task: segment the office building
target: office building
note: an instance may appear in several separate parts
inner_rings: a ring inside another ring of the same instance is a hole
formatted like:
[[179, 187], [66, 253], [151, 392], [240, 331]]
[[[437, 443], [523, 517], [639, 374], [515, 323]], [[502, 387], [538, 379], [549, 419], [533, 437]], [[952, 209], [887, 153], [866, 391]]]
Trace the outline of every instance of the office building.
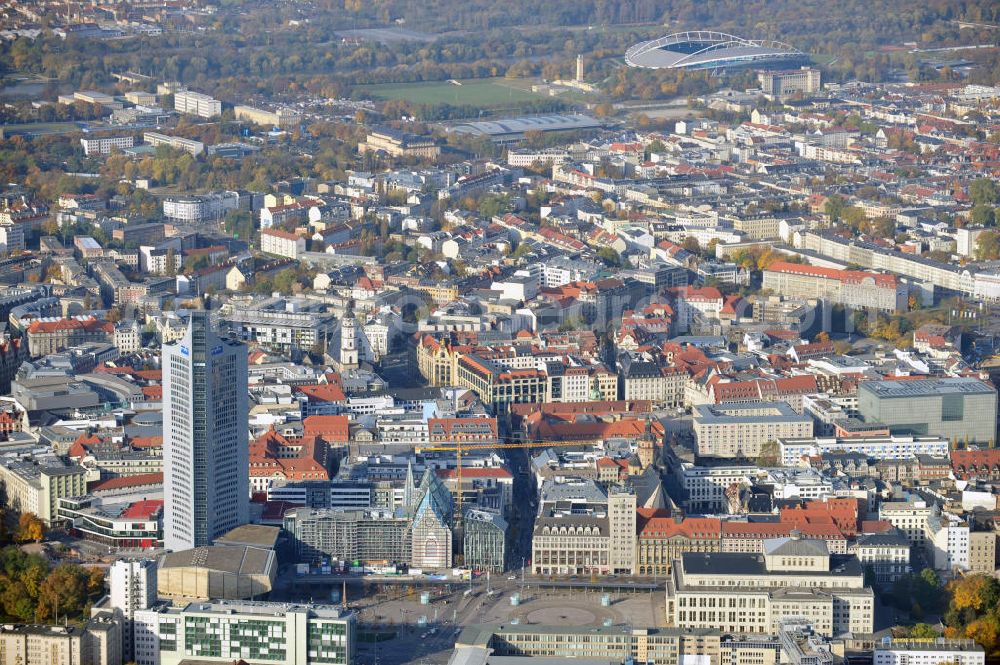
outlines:
[[[396, 515], [392, 510], [329, 508], [297, 508], [287, 512], [284, 517], [284, 528], [293, 538], [298, 562], [317, 563], [323, 560], [331, 560], [357, 562], [361, 565], [381, 565], [410, 562], [411, 550], [410, 519], [404, 515]], [[364, 488], [369, 504], [371, 488]]]
[[26, 247], [25, 242], [24, 225], [18, 223], [0, 222], [0, 254], [11, 253], [17, 250], [22, 250]]
[[682, 628], [707, 628], [733, 634], [774, 634], [783, 620], [803, 618], [811, 623], [817, 633], [829, 637], [847, 632], [867, 634], [874, 631], [874, 596], [870, 588], [865, 588], [863, 567], [856, 557], [830, 554], [825, 541], [804, 539], [794, 536], [765, 540], [762, 554], [722, 553], [684, 553], [674, 566], [667, 583], [667, 624]]
[[908, 307], [908, 290], [906, 284], [892, 275], [850, 270], [843, 270], [800, 264], [776, 262], [763, 271], [763, 287], [785, 297], [809, 299], [818, 298], [849, 307], [871, 309], [888, 312], [905, 311]]
[[221, 219], [226, 213], [239, 207], [239, 193], [228, 191], [196, 196], [172, 197], [163, 198], [162, 204], [163, 216], [168, 220], [173, 221], [195, 223]]
[[223, 318], [223, 324], [236, 336], [263, 346], [285, 352], [295, 349], [309, 349], [317, 345], [324, 348], [334, 335], [336, 328], [336, 317], [328, 312], [323, 304], [291, 297], [268, 299], [255, 306], [235, 309]]
[[964, 377], [947, 377], [899, 381], [887, 380], [860, 382], [858, 389], [858, 411], [865, 421], [884, 424], [892, 433], [940, 436], [953, 442], [992, 444], [996, 436], [997, 390], [979, 379]]
[[[629, 626], [589, 627], [572, 627], [537, 625], [475, 625], [464, 628], [456, 640], [456, 662], [483, 663], [472, 654], [491, 654], [498, 657], [519, 656], [518, 660], [536, 659], [550, 664], [562, 660], [593, 665], [598, 662], [611, 663], [644, 663], [654, 665], [680, 665], [687, 662], [720, 663], [720, 634], [713, 630], [681, 630], [673, 628], [641, 628]], [[499, 662], [511, 662], [510, 658]]]
[[863, 566], [870, 569], [874, 575], [876, 583], [882, 585], [890, 585], [911, 572], [910, 557], [910, 544], [905, 535], [897, 531], [892, 532], [863, 535], [850, 547], [850, 553], [855, 554]]
[[835, 452], [860, 454], [875, 460], [912, 458], [922, 455], [938, 458], [948, 458], [949, 444], [948, 439], [937, 436], [892, 435], [875, 437], [819, 437], [800, 439], [779, 439], [780, 460], [783, 465], [790, 466], [796, 465], [805, 457], [818, 457]]
[[546, 373], [536, 368], [511, 369], [491, 360], [471, 354], [460, 357], [457, 366], [457, 384], [476, 391], [482, 401], [492, 407], [498, 415], [506, 413], [511, 403], [537, 403], [543, 401], [546, 394], [548, 382]]
[[138, 560], [121, 559], [114, 562], [107, 571], [110, 587], [109, 607], [122, 611], [125, 620], [123, 631], [124, 658], [130, 660], [133, 656], [133, 620], [136, 611], [150, 608], [157, 602], [156, 569], [156, 561], [150, 559]]
[[803, 67], [797, 70], [765, 71], [758, 72], [758, 77], [762, 90], [766, 95], [781, 96], [792, 95], [798, 93], [815, 93], [821, 90], [821, 74], [820, 70], [809, 67]]
[[275, 111], [270, 111], [243, 105], [237, 105], [233, 108], [236, 120], [244, 120], [258, 125], [283, 129], [291, 129], [297, 126], [301, 121], [301, 115], [288, 109], [279, 109]]
[[809, 437], [813, 436], [813, 421], [809, 416], [796, 413], [785, 401], [768, 402], [732, 403], [694, 406], [693, 427], [697, 442], [697, 452], [699, 456], [730, 458], [739, 457], [754, 458], [760, 455], [763, 445], [772, 442], [776, 443], [779, 439]]
[[113, 136], [93, 138], [81, 138], [80, 140], [86, 156], [93, 156], [108, 155], [114, 150], [122, 150], [133, 147], [134, 143], [134, 136], [129, 135], [127, 136]]
[[373, 128], [368, 134], [365, 141], [359, 144], [358, 148], [360, 153], [375, 152], [383, 152], [391, 156], [398, 157], [403, 156], [433, 159], [439, 156], [440, 148], [431, 136], [421, 136], [385, 127]]
[[177, 112], [198, 116], [204, 118], [210, 118], [216, 116], [221, 115], [222, 109], [221, 101], [215, 99], [208, 95], [188, 90], [178, 90], [174, 96], [174, 108]]
[[540, 575], [636, 574], [638, 541], [637, 530], [637, 498], [632, 487], [615, 486], [606, 492], [596, 481], [587, 479], [558, 482], [547, 480], [543, 483], [538, 517], [535, 522], [532, 540], [532, 573]]
[[997, 533], [991, 530], [971, 530], [969, 534], [969, 572], [993, 575], [996, 569], [996, 549]]
[[939, 665], [943, 663], [958, 665], [985, 665], [985, 650], [972, 639], [933, 638], [925, 639], [898, 639], [886, 637], [875, 648], [873, 654], [873, 665]]
[[178, 665], [183, 662], [192, 663], [274, 662], [289, 665], [349, 665], [354, 661], [356, 616], [352, 612], [328, 605], [299, 605], [259, 602], [215, 602], [211, 603], [192, 603], [182, 607], [159, 606], [136, 613], [136, 664], [141, 665]]
[[470, 508], [465, 514], [463, 522], [463, 550], [465, 567], [480, 571], [503, 572], [506, 567], [508, 522], [499, 514]]
[[[90, 495], [60, 497], [58, 505], [58, 519], [68, 526], [72, 535], [103, 545], [110, 550], [129, 549], [154, 549], [163, 547], [162, 519], [163, 515], [163, 501], [159, 499], [132, 501], [115, 501], [115, 497], [104, 498]], [[126, 474], [115, 474], [111, 478], [126, 477]], [[116, 454], [110, 453], [109, 458], [114, 458]], [[160, 475], [158, 469], [151, 472]], [[129, 476], [149, 474], [127, 474]], [[155, 463], [159, 468], [159, 459]]]
[[162, 145], [178, 150], [186, 151], [195, 156], [197, 156], [206, 150], [203, 142], [176, 136], [171, 136], [155, 132], [146, 131], [143, 136], [144, 141], [149, 145], [155, 147]]
[[669, 574], [673, 562], [686, 552], [719, 552], [721, 547], [721, 521], [717, 518], [675, 517], [663, 512], [647, 509], [639, 509], [637, 517], [638, 525], [637, 563], [639, 575], [663, 577]]
[[84, 626], [70, 625], [43, 625], [3, 624], [0, 628], [0, 664], [5, 665], [51, 665], [56, 664], [79, 665], [121, 665], [123, 661], [122, 644], [122, 620], [103, 614], [89, 620]]
[[164, 344], [162, 354], [163, 380], [165, 547], [175, 551], [208, 545], [217, 537], [248, 521], [248, 388], [247, 349], [242, 343], [220, 338], [213, 330], [208, 311], [193, 311], [190, 316], [187, 332], [181, 340]]
[[935, 514], [935, 509], [924, 501], [918, 500], [910, 501], [884, 501], [879, 506], [879, 519], [888, 522], [905, 536], [912, 546], [923, 547], [926, 539], [926, 526], [930, 517]]
[[13, 516], [32, 512], [48, 525], [58, 520], [59, 498], [80, 496], [86, 493], [86, 469], [75, 463], [66, 461], [47, 448], [21, 453], [9, 453], [0, 457], [0, 485], [3, 489], [5, 505]]

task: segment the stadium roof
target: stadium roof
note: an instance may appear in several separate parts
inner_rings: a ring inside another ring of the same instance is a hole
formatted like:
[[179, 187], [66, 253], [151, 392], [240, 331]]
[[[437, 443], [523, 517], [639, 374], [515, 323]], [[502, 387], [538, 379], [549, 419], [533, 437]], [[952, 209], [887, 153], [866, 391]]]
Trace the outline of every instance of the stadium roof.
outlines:
[[629, 48], [624, 57], [628, 66], [657, 69], [663, 68], [686, 69], [720, 69], [752, 66], [765, 67], [805, 64], [809, 58], [806, 54], [784, 43], [768, 40], [750, 40], [725, 33], [710, 31], [687, 31], [664, 36], [657, 39], [639, 43]]
[[476, 121], [451, 125], [451, 131], [476, 135], [494, 137], [498, 136], [519, 135], [529, 131], [538, 131], [542, 132], [579, 130], [600, 128], [601, 123], [592, 117], [580, 114], [570, 114], [568, 115], [550, 115], [530, 116], [489, 121]]

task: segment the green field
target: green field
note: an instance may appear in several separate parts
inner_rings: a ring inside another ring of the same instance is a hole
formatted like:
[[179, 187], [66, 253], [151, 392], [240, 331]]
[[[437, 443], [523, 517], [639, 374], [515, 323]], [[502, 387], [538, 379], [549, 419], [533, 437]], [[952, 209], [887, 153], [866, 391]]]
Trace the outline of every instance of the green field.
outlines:
[[81, 131], [80, 127], [76, 123], [70, 122], [52, 122], [50, 123], [31, 123], [0, 125], [0, 136], [7, 137], [17, 135], [34, 136], [46, 134], [54, 134]]
[[487, 107], [542, 99], [546, 96], [531, 92], [531, 83], [522, 79], [488, 78], [490, 79], [471, 79], [459, 81], [460, 85], [446, 81], [394, 84], [382, 84], [365, 86], [364, 90], [373, 97], [381, 100], [401, 99], [416, 104], [440, 104], [465, 105]]

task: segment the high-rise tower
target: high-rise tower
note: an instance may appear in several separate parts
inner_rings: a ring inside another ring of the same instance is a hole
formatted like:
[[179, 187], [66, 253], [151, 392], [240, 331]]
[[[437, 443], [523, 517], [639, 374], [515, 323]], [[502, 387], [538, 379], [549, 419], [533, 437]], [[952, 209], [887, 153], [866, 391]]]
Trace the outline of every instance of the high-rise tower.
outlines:
[[208, 545], [217, 537], [248, 521], [248, 383], [247, 350], [244, 344], [219, 337], [212, 329], [208, 311], [193, 311], [185, 336], [177, 342], [164, 344], [162, 352], [163, 380], [164, 494], [165, 503], [164, 547], [175, 551]]

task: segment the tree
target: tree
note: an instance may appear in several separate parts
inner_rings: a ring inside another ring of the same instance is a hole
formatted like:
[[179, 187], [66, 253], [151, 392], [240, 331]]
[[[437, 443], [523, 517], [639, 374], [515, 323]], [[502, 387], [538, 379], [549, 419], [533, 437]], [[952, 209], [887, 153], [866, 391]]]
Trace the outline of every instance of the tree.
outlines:
[[88, 594], [93, 597], [103, 594], [105, 587], [105, 574], [103, 570], [97, 567], [92, 567], [87, 570], [87, 580], [86, 584]]
[[996, 185], [990, 178], [985, 177], [981, 177], [974, 180], [969, 187], [969, 196], [975, 206], [995, 204], [1000, 198], [1000, 194]]
[[780, 447], [777, 441], [771, 440], [762, 445], [756, 461], [757, 465], [761, 467], [770, 467], [777, 466], [780, 460]]
[[599, 259], [609, 267], [617, 267], [621, 265], [621, 258], [617, 251], [609, 246], [604, 246], [599, 249], [597, 255]]
[[859, 230], [865, 227], [867, 223], [867, 217], [861, 208], [854, 206], [847, 206], [841, 214], [841, 218], [844, 224], [855, 230]]
[[990, 206], [986, 204], [978, 204], [972, 208], [970, 215], [970, 220], [974, 225], [983, 226], [993, 226], [996, 221], [996, 217], [994, 209]]
[[870, 233], [875, 236], [881, 238], [892, 238], [894, 235], [897, 227], [895, 220], [886, 217], [882, 217], [875, 220], [870, 223], [869, 228]]
[[87, 587], [88, 574], [82, 567], [64, 564], [55, 567], [39, 588], [39, 615], [45, 619], [55, 621], [61, 616], [77, 615], [81, 612], [88, 598]]
[[824, 213], [830, 218], [831, 222], [838, 222], [846, 206], [846, 200], [841, 196], [836, 194], [829, 197], [824, 204]]
[[45, 532], [44, 522], [33, 513], [29, 512], [25, 512], [20, 515], [18, 523], [17, 540], [20, 542], [39, 542], [44, 538]]
[[176, 259], [176, 250], [171, 246], [167, 251], [165, 256], [166, 268], [166, 277], [176, 277], [177, 270]]
[[824, 331], [822, 331], [816, 335], [815, 340], [816, 343], [825, 343], [830, 341], [830, 337], [828, 333]]
[[975, 257], [979, 260], [995, 260], [1000, 258], [1000, 234], [994, 231], [985, 231], [979, 235], [976, 242]]
[[916, 639], [932, 639], [940, 636], [940, 633], [931, 625], [924, 623], [917, 623], [909, 630], [909, 637]]
[[1000, 620], [994, 615], [987, 615], [968, 624], [965, 628], [965, 637], [973, 640], [982, 646], [987, 653], [991, 654], [995, 652], [1000, 641]]
[[696, 236], [686, 236], [682, 243], [682, 247], [688, 251], [696, 254], [700, 254], [701, 250], [700, 244]]
[[666, 150], [665, 144], [661, 140], [657, 139], [648, 144], [646, 149], [647, 153], [651, 155], [651, 154], [662, 153]]

